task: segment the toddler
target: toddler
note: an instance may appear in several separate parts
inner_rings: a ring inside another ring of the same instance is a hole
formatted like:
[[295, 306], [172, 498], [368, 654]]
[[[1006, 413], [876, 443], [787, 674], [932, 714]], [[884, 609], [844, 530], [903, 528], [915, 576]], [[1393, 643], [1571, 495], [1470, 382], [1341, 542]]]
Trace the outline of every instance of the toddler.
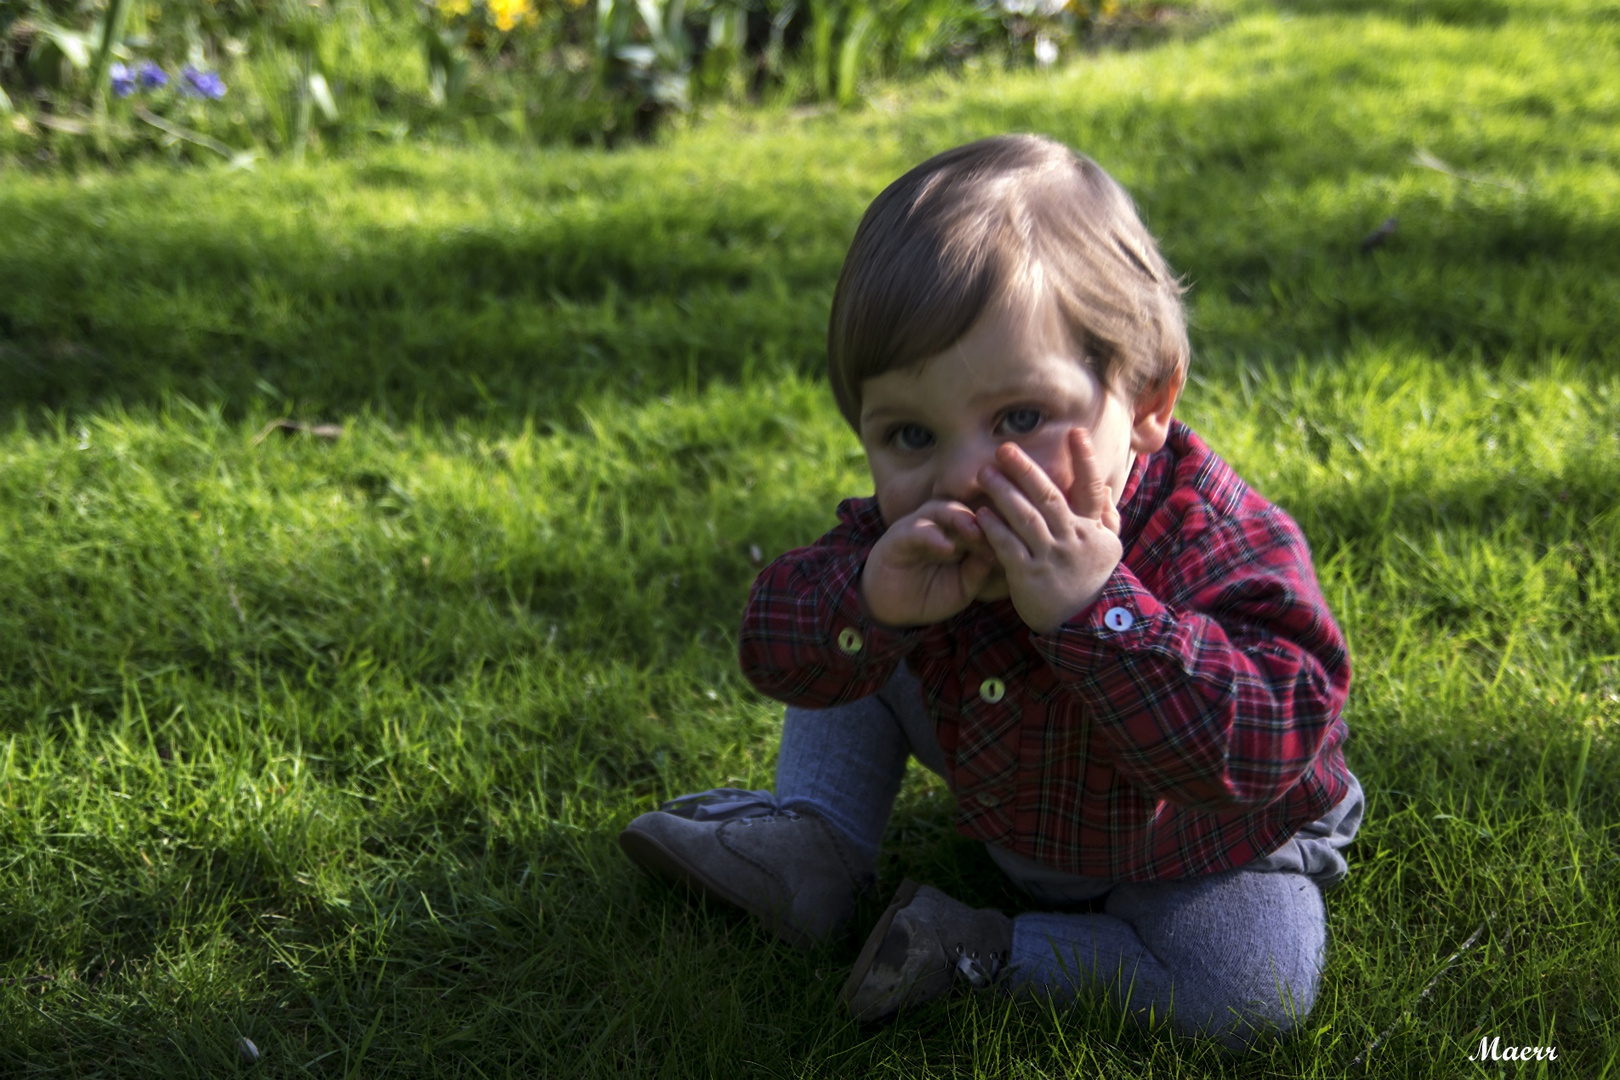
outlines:
[[787, 703], [774, 793], [721, 789], [681, 798], [634, 820], [619, 839], [638, 865], [750, 911], [783, 940], [810, 946], [839, 931], [872, 878], [880, 841], [910, 755], [944, 778], [956, 801], [956, 822], [1030, 898], [1033, 911], [1013, 917], [972, 907], [907, 879], [862, 948], [842, 997], [857, 1018], [876, 1021], [965, 985], [1065, 996], [1100, 988], [1127, 1014], [1237, 1046], [1298, 1023], [1315, 1001], [1326, 938], [1321, 888], [1341, 880], [1364, 800], [1342, 754], [1349, 661], [1296, 524], [1252, 490], [1173, 414], [1190, 360], [1179, 286], [1123, 190], [1093, 162], [1043, 137], [989, 138], [935, 156], [890, 185], [863, 215], [835, 292], [827, 340], [832, 393], [868, 456], [876, 496], [843, 501], [833, 531], [765, 567], [753, 587], [740, 636], [741, 667], [759, 690]]

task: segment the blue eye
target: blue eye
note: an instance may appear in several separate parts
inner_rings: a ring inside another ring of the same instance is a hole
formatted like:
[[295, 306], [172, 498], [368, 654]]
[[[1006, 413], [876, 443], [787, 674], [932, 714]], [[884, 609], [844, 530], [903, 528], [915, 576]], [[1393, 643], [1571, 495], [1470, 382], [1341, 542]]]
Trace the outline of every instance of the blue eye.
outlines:
[[897, 426], [889, 432], [888, 441], [897, 448], [903, 451], [919, 451], [933, 444], [933, 434], [923, 426], [913, 423], [906, 423]]
[[1027, 408], [1012, 409], [1004, 414], [999, 425], [1004, 432], [1015, 436], [1027, 434], [1034, 430], [1039, 424], [1042, 418], [1039, 410]]

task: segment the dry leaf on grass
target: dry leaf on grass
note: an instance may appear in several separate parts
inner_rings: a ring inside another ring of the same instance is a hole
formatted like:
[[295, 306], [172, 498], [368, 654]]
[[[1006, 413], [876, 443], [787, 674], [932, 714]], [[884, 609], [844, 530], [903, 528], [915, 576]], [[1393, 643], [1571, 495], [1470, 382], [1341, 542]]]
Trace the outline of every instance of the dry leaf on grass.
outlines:
[[302, 433], [330, 441], [334, 441], [342, 437], [344, 430], [341, 424], [321, 423], [312, 424], [279, 417], [265, 425], [252, 440], [252, 445], [257, 446], [273, 432], [280, 431], [284, 436]]

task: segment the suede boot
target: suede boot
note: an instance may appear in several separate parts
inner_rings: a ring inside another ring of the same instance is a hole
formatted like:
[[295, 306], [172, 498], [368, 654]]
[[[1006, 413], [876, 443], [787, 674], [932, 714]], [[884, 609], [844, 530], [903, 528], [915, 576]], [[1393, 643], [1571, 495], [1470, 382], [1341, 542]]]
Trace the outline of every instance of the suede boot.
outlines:
[[666, 809], [639, 815], [619, 835], [619, 844], [632, 861], [655, 876], [683, 885], [752, 913], [778, 938], [808, 950], [834, 936], [851, 918], [858, 894], [871, 886], [872, 870], [838, 831], [814, 813], [776, 809], [720, 818], [690, 814], [692, 807], [677, 800]]
[[988, 987], [1002, 975], [1011, 956], [1013, 920], [994, 910], [970, 908], [936, 889], [906, 879], [867, 940], [841, 996], [855, 1019], [868, 1022], [890, 1019], [900, 1010], [942, 997], [958, 984], [979, 988]]

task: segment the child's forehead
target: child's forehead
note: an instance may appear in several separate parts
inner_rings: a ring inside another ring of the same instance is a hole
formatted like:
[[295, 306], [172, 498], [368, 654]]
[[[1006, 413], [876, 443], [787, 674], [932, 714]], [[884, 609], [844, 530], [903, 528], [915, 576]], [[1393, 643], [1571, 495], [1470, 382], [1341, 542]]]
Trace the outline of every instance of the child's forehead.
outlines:
[[981, 325], [941, 353], [862, 381], [863, 415], [870, 419], [891, 413], [920, 411], [943, 406], [972, 408], [1000, 405], [1015, 397], [1042, 400], [1092, 399], [1099, 389], [1097, 377], [1066, 338], [1054, 340], [1016, 332], [1004, 334], [992, 325]]
[[914, 380], [925, 378], [932, 372], [973, 384], [1027, 380], [1037, 376], [1050, 378], [1052, 366], [1064, 371], [1075, 366], [1090, 371], [1073, 332], [1066, 324], [1055, 301], [1047, 294], [1022, 294], [991, 300], [963, 335], [940, 352], [895, 370]]

